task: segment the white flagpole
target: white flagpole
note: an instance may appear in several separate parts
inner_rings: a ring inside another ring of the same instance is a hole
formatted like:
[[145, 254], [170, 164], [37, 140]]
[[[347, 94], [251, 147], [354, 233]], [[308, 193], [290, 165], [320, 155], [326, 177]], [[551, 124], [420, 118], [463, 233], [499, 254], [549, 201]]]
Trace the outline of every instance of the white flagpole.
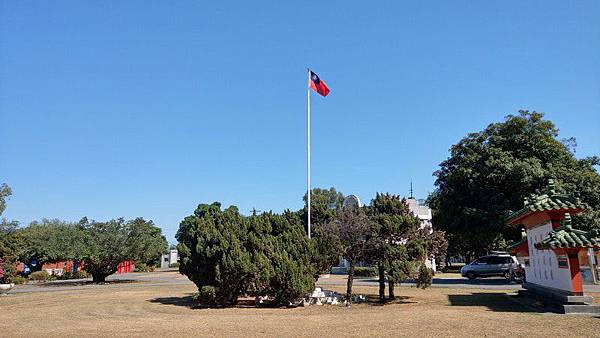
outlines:
[[307, 87], [307, 194], [308, 226], [307, 230], [309, 240], [311, 237], [311, 184], [310, 179], [311, 163], [310, 146], [311, 134], [310, 130], [311, 126], [310, 113], [310, 86], [309, 88], [310, 80], [310, 71], [311, 70], [307, 69], [308, 80]]

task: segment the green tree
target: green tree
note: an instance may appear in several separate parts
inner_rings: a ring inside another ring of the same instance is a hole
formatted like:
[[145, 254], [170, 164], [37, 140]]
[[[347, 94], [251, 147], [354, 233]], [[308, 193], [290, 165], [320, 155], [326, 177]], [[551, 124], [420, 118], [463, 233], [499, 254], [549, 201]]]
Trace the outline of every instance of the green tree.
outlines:
[[88, 221], [85, 217], [79, 223], [76, 229], [78, 235], [72, 237], [80, 239], [80, 245], [76, 245], [81, 249], [82, 253], [77, 253], [82, 259], [84, 263], [84, 269], [91, 274], [95, 283], [105, 282], [106, 278], [117, 271], [119, 263], [130, 260], [144, 262], [163, 253], [166, 248], [166, 242], [159, 228], [154, 225], [151, 221], [147, 222], [141, 218], [126, 222], [122, 218], [105, 222]]
[[128, 222], [128, 225], [130, 229], [130, 240], [128, 245], [131, 251], [136, 254], [136, 263], [142, 263], [151, 266], [156, 266], [160, 264], [161, 255], [167, 252], [168, 247], [168, 243], [160, 228], [154, 225], [153, 221], [147, 221], [140, 217]]
[[367, 244], [371, 229], [369, 221], [362, 208], [342, 208], [338, 210], [336, 217], [325, 226], [325, 230], [329, 232], [335, 236], [340, 246], [342, 257], [349, 262], [347, 285], [346, 298], [349, 306], [352, 302], [352, 291], [355, 265], [366, 258]]
[[179, 271], [196, 284], [206, 303], [222, 305], [231, 305], [236, 303], [239, 296], [248, 289], [254, 273], [254, 267], [250, 253], [245, 246], [248, 240], [248, 223], [239, 212], [237, 208], [232, 206], [222, 211], [220, 203], [216, 202], [210, 205], [202, 203], [197, 207], [193, 215], [187, 217], [181, 222], [176, 237], [179, 243], [178, 250], [180, 257]]
[[10, 187], [6, 184], [4, 183], [0, 185], [0, 217], [6, 208], [6, 199], [12, 195], [12, 191]]
[[303, 230], [301, 218], [295, 213], [286, 210], [283, 214], [264, 213], [259, 216], [250, 216], [250, 233], [248, 247], [255, 265], [254, 282], [252, 283], [255, 287], [254, 294], [270, 297], [273, 305], [288, 305], [312, 291], [315, 284], [315, 266], [312, 259], [315, 253], [314, 243], [309, 240]]
[[180, 272], [188, 277], [198, 287], [200, 300], [207, 305], [229, 306], [236, 303], [239, 296], [244, 294], [268, 297], [273, 304], [287, 305], [314, 289], [315, 265], [312, 260], [315, 250], [314, 245], [304, 233], [300, 214], [286, 211], [282, 214], [265, 213], [246, 217], [240, 215], [237, 208], [232, 206], [222, 211], [220, 204], [216, 202], [210, 205], [201, 203], [192, 215], [183, 220], [176, 235], [180, 257]]
[[[26, 227], [19, 230], [23, 241], [24, 247], [20, 254], [20, 260], [28, 264], [32, 271], [39, 271], [44, 263], [53, 262], [69, 259], [76, 259], [80, 257], [82, 253], [83, 247], [80, 230], [77, 224], [70, 223], [55, 219], [43, 219], [40, 221], [33, 221]], [[31, 264], [34, 260], [38, 263], [35, 265]]]
[[[313, 257], [313, 261], [316, 267], [316, 274], [325, 273], [329, 272], [332, 266], [338, 262], [340, 255], [339, 243], [334, 235], [325, 229], [326, 225], [334, 220], [338, 211], [341, 209], [344, 199], [344, 195], [333, 187], [328, 189], [316, 188], [311, 189], [311, 213], [312, 241], [315, 246], [315, 254]], [[307, 229], [307, 194], [304, 194], [303, 199], [305, 207], [299, 211], [304, 224], [304, 229]]]
[[504, 122], [491, 124], [482, 131], [469, 134], [451, 148], [449, 158], [440, 164], [440, 168], [434, 174], [436, 178], [436, 190], [428, 199], [434, 211], [433, 223], [435, 227], [445, 231], [449, 242], [449, 253], [468, 256], [479, 255], [491, 249], [503, 248], [507, 240], [518, 239], [518, 230], [505, 226], [505, 220], [510, 213], [521, 208], [525, 197], [534, 192], [543, 190], [549, 178], [556, 178], [559, 185], [559, 190], [577, 193], [591, 208], [576, 220], [583, 227], [598, 226], [600, 222], [600, 176], [596, 168], [600, 162], [597, 156], [577, 160], [573, 151], [574, 140], [560, 141], [557, 127], [541, 113], [522, 110], [518, 115], [508, 115]]
[[[411, 213], [406, 202], [396, 195], [377, 193], [375, 198], [371, 201], [371, 205], [367, 208], [372, 227], [369, 242], [368, 258], [370, 262], [376, 265], [378, 269], [379, 285], [379, 298], [382, 303], [385, 299], [385, 280], [387, 276], [389, 287], [389, 295], [393, 300], [395, 282], [414, 276], [416, 265], [410, 258], [406, 246], [409, 234], [416, 233], [421, 221]], [[413, 241], [410, 246], [415, 246]]]
[[0, 220], [0, 259], [3, 259], [8, 262], [12, 262], [16, 261], [18, 257], [22, 256], [23, 246], [23, 239], [19, 230], [17, 221], [10, 222], [4, 219]]

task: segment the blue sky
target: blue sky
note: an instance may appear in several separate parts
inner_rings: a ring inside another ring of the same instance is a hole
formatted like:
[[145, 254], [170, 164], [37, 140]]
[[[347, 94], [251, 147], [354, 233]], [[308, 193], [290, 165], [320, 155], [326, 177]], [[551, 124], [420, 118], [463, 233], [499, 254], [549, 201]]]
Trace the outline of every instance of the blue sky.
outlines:
[[407, 195], [411, 178], [418, 198], [434, 189], [432, 173], [447, 156], [449, 147], [465, 135], [520, 109], [541, 110], [560, 127], [562, 137], [577, 137], [577, 156], [600, 155], [600, 3], [596, 1], [435, 1], [419, 2], [313, 1], [291, 2], [115, 1], [97, 2], [0, 1], [0, 182], [7, 182], [15, 191], [3, 216], [26, 223], [43, 217], [77, 220], [83, 216], [99, 220], [144, 216], [162, 227], [171, 242], [181, 219], [192, 212], [198, 203], [218, 201], [239, 206], [241, 211], [299, 209], [306, 186], [306, 66], [310, 66], [333, 90], [326, 99], [313, 95], [313, 186], [336, 187], [345, 194], [355, 193], [368, 202], [378, 190]]

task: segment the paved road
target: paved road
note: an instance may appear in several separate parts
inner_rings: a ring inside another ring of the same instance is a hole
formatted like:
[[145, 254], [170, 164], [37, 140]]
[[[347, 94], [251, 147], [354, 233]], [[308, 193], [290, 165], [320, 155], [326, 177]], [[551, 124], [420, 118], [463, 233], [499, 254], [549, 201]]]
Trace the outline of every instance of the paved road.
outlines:
[[[120, 275], [112, 275], [107, 280], [112, 283], [101, 285], [97, 285], [91, 284], [91, 279], [59, 281], [43, 284], [32, 284], [16, 286], [10, 293], [49, 292], [76, 290], [88, 290], [108, 288], [117, 288], [146, 287], [172, 285], [194, 285], [186, 277], [178, 274], [176, 270], [169, 270], [165, 271], [158, 271], [150, 273], [131, 273]], [[517, 290], [521, 289], [521, 285], [507, 282], [504, 278], [488, 278], [471, 281], [465, 278], [455, 277], [458, 275], [442, 276], [434, 278], [432, 287], [468, 289], [511, 290]], [[346, 278], [342, 275], [332, 275], [326, 278], [320, 278], [318, 284], [323, 286], [330, 285], [346, 285]], [[356, 278], [354, 282], [355, 285], [377, 286], [379, 282], [375, 278]], [[587, 285], [583, 288], [588, 292], [595, 292], [600, 293], [600, 285]], [[414, 286], [414, 283], [401, 283], [402, 286]]]

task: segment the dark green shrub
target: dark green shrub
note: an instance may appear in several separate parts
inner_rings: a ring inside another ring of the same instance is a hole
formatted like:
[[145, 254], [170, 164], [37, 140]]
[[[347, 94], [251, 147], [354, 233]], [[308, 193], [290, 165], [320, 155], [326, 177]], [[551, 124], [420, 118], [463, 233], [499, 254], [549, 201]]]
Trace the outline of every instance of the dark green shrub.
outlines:
[[73, 274], [73, 278], [76, 279], [84, 279], [89, 277], [89, 275], [86, 271], [82, 270], [81, 270], [74, 273]]
[[151, 270], [149, 266], [147, 264], [143, 263], [136, 263], [135, 266], [134, 272], [150, 272]]
[[177, 262], [169, 264], [169, 268], [179, 268], [180, 265], [179, 262]]
[[30, 279], [34, 281], [46, 281], [50, 280], [51, 275], [48, 272], [44, 271], [38, 271], [31, 273], [29, 276]]
[[416, 280], [417, 287], [425, 289], [426, 288], [430, 286], [431, 286], [434, 274], [432, 269], [427, 267], [424, 263], [420, 265], [418, 276]]
[[357, 277], [376, 277], [378, 274], [377, 268], [373, 267], [355, 267], [354, 274]]
[[15, 276], [10, 278], [10, 282], [18, 285], [23, 284], [27, 281], [27, 278], [26, 278], [22, 276]]
[[205, 305], [229, 306], [235, 303], [240, 295], [267, 296], [273, 300], [271, 304], [286, 305], [310, 292], [314, 287], [316, 270], [311, 259], [315, 251], [313, 242], [307, 239], [299, 216], [288, 211], [281, 215], [269, 213], [247, 217], [240, 215], [237, 208], [230, 207], [222, 211], [219, 202], [211, 205], [200, 204], [193, 215], [185, 218], [181, 223], [177, 235], [180, 259], [179, 271], [195, 283], [199, 290], [196, 299]]
[[207, 306], [217, 305], [216, 298], [216, 288], [212, 286], [203, 286], [197, 294], [196, 292], [193, 296], [193, 300]]

